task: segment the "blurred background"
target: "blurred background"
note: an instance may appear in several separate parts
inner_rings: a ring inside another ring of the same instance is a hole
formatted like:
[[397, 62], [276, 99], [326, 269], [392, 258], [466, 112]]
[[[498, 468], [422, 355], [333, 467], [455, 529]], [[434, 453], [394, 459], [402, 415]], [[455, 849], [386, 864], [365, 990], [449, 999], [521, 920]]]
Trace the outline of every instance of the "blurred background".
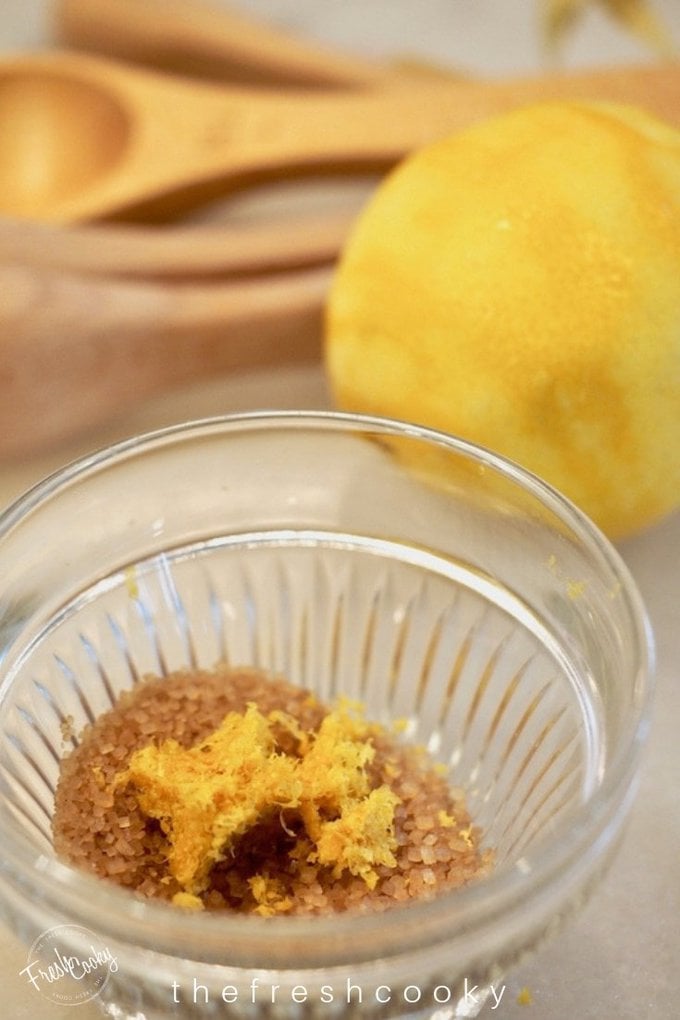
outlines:
[[[496, 75], [545, 67], [546, 57], [540, 34], [542, 0], [362, 0], [243, 0], [228, 5], [224, 0], [211, 0], [216, 6], [231, 7], [311, 39], [329, 43], [355, 53], [375, 58], [405, 51], [478, 73]], [[587, 66], [605, 61], [613, 64], [649, 60], [650, 50], [615, 21], [602, 2], [580, 4], [584, 11], [564, 43], [561, 63], [568, 67]], [[0, 39], [3, 49], [27, 48], [50, 43], [50, 0], [4, 0], [0, 17]], [[677, 42], [680, 34], [680, 4], [675, 0], [649, 0], [648, 6], [663, 19]]]
[[[626, 843], [615, 868], [582, 917], [533, 960], [510, 976], [505, 1001], [495, 1014], [506, 1018], [535, 1017], [539, 1020], [640, 1020], [647, 1017], [668, 1020], [677, 1013], [680, 897], [677, 721], [680, 711], [677, 677], [679, 617], [680, 523], [677, 515], [621, 547], [647, 601], [658, 642], [660, 702], [644, 787]], [[578, 16], [556, 52], [548, 53], [542, 28], [545, 5], [538, 0], [239, 0], [238, 4], [211, 0], [214, 6], [235, 10], [297, 35], [366, 58], [380, 60], [417, 59], [467, 75], [497, 77], [551, 70], [646, 63], [657, 59], [654, 50], [612, 15], [630, 4], [598, 2], [571, 4]], [[0, 461], [0, 506], [47, 473], [79, 455], [119, 438], [187, 418], [267, 407], [326, 407], [330, 403], [318, 352], [319, 338], [312, 337], [307, 356], [292, 361], [267, 358], [240, 371], [220, 372], [135, 401], [85, 431]], [[195, 224], [257, 222], [299, 203], [357, 210], [373, 186], [369, 179], [347, 189], [331, 181], [303, 196], [273, 189], [195, 217]], [[2, 0], [0, 7], [0, 53], [53, 47], [52, 9], [46, 0]], [[43, 313], [37, 328], [43, 338], [51, 331], [47, 289], [31, 290], [15, 269], [10, 249], [0, 259], [0, 313], [4, 317], [0, 343], [12, 340], [12, 325], [32, 307]], [[28, 1017], [45, 1020], [62, 1016], [57, 1007], [27, 993], [17, 976], [26, 952], [0, 929], [0, 985], [12, 1020]], [[649, 0], [648, 8], [658, 16], [676, 47], [680, 47], [680, 0]], [[33, 416], [41, 416], [49, 379], [36, 374]], [[132, 283], [127, 293], [129, 329], [144, 301]], [[81, 1020], [97, 1014], [81, 1007]], [[270, 347], [276, 343], [276, 330], [270, 333]], [[281, 345], [290, 339], [282, 329]], [[317, 316], [311, 330], [321, 328]], [[104, 361], [96, 371], [108, 371]]]
[[[157, 305], [169, 319], [182, 318], [184, 333], [205, 328], [211, 344], [216, 340], [204, 320], [228, 316], [232, 294], [212, 279], [187, 288], [148, 286], [145, 280], [131, 280], [112, 291], [82, 286], [82, 266], [64, 282], [59, 259], [65, 235], [21, 233], [21, 246], [31, 251], [19, 259], [15, 226], [0, 219], [0, 232], [5, 231], [0, 262], [0, 329], [14, 340], [5, 350], [13, 387], [5, 393], [19, 393], [20, 415], [7, 402], [0, 426], [0, 502], [5, 501], [58, 465], [114, 439], [187, 418], [268, 406], [327, 407], [327, 388], [319, 361], [322, 303], [332, 266], [300, 276], [296, 283], [297, 318], [273, 320], [275, 307], [287, 298], [281, 292], [261, 298], [252, 290], [236, 296], [249, 307], [272, 305], [260, 338], [263, 354], [244, 359], [237, 376], [233, 366], [172, 379], [172, 390], [163, 384], [156, 393], [136, 393], [133, 379], [120, 406], [106, 411], [101, 407], [59, 412], [58, 406], [73, 403], [71, 389], [54, 384], [35, 444], [29, 434], [38, 425], [32, 409], [34, 371], [43, 384], [51, 373], [23, 358], [57, 328], [75, 332], [76, 321], [85, 339], [105, 334], [109, 349], [116, 349], [118, 337], [144, 331], [143, 309], [148, 319]], [[657, 59], [656, 49], [630, 27], [641, 11], [663, 25], [665, 45], [680, 47], [680, 3], [676, 0], [498, 0], [244, 0], [229, 4], [222, 0], [203, 0], [202, 6], [234, 12], [307, 41], [355, 56], [388, 64], [405, 60], [467, 76], [497, 78], [573, 69], [644, 64]], [[210, 228], [225, 226], [224, 246], [234, 243], [228, 231], [281, 221], [283, 230], [301, 214], [330, 214], [350, 222], [375, 186], [375, 177], [357, 177], [351, 181], [334, 179], [266, 186], [195, 211], [181, 226], [204, 229], [203, 237], [214, 249], [220, 238]], [[47, 0], [5, 0], [0, 7], [0, 54], [54, 48], [57, 5]], [[553, 48], [546, 46], [546, 17], [571, 21]], [[61, 427], [69, 415], [93, 418], [84, 428]], [[179, 232], [177, 244], [193, 243], [188, 231]], [[172, 304], [177, 295], [188, 298], [188, 309]], [[168, 241], [162, 228], [152, 233]], [[93, 316], [91, 328], [85, 324], [84, 315]]]

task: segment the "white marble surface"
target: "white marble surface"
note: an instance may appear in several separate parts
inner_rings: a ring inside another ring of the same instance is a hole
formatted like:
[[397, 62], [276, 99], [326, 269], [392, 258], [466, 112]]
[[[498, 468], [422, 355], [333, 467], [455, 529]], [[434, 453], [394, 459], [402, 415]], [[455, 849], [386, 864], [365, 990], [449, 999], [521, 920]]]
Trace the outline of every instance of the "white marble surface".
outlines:
[[[645, 597], [656, 636], [658, 661], [656, 710], [641, 788], [627, 836], [613, 868], [585, 911], [555, 940], [507, 979], [507, 993], [500, 1007], [482, 1015], [543, 1020], [670, 1020], [680, 1014], [680, 747], [677, 734], [680, 717], [680, 513], [620, 547]], [[539, 70], [543, 59], [536, 33], [534, 2], [526, 0], [312, 0], [241, 0], [241, 8], [312, 37], [370, 55], [419, 54], [479, 73], [494, 74]], [[268, 406], [322, 407], [328, 404], [322, 373], [318, 365], [213, 381], [147, 404], [94, 435], [35, 458], [11, 465], [0, 464], [0, 506], [47, 472], [80, 453], [118, 437], [187, 417]], [[15, 1020], [61, 1020], [75, 1011], [51, 1005], [24, 984], [18, 975], [26, 960], [26, 951], [6, 932], [0, 929], [0, 980], [2, 1015]], [[596, 11], [588, 15], [566, 49], [564, 63], [570, 66], [643, 61], [648, 53]], [[49, 45], [49, 9], [44, 0], [4, 0], [0, 6], [0, 52]], [[658, 0], [655, 4], [680, 40], [680, 0]], [[517, 996], [522, 986], [531, 990], [531, 1006], [518, 1005]], [[80, 1020], [98, 1015], [92, 1003], [77, 1008]]]

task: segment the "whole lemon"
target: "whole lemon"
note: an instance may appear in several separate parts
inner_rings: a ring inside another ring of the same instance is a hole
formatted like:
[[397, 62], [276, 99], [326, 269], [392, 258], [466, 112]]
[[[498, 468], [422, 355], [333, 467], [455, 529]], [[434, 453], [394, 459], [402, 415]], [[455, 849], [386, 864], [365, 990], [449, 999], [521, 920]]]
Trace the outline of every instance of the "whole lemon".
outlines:
[[509, 456], [558, 487], [615, 539], [639, 529], [680, 505], [680, 132], [637, 109], [597, 103], [550, 103], [526, 108], [484, 122], [415, 153], [385, 179], [360, 216], [338, 266], [327, 308], [326, 367], [333, 395], [340, 407], [412, 420], [465, 437]]

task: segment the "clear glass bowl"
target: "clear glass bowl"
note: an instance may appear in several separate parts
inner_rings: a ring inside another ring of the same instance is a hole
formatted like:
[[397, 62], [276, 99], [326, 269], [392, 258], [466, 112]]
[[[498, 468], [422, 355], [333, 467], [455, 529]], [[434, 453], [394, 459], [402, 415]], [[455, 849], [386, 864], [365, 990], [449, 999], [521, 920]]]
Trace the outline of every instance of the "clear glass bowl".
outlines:
[[[610, 860], [632, 801], [649, 708], [651, 638], [638, 594], [617, 553], [581, 513], [541, 481], [491, 453], [439, 433], [388, 421], [336, 413], [257, 413], [189, 424], [119, 444], [68, 467], [41, 483], [6, 511], [0, 522], [0, 905], [6, 921], [27, 943], [58, 930], [63, 952], [84, 953], [94, 937], [117, 961], [92, 993], [110, 1017], [289, 1017], [340, 1016], [473, 1016], [510, 967], [582, 903]], [[221, 661], [276, 671], [332, 701], [339, 693], [364, 700], [370, 718], [409, 720], [405, 738], [425, 745], [467, 795], [468, 806], [498, 858], [492, 876], [458, 891], [375, 915], [268, 919], [187, 913], [160, 903], [144, 901], [55, 860], [49, 830], [60, 759], [81, 729], [147, 673], [161, 674], [185, 666], [211, 667]]]

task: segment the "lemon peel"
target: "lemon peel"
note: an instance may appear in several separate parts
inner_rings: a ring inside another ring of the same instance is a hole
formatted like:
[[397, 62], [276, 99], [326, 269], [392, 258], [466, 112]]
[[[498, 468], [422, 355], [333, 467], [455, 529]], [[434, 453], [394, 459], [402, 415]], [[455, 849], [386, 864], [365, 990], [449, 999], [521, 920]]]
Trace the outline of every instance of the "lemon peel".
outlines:
[[381, 184], [360, 214], [340, 260], [328, 301], [325, 352], [326, 372], [335, 404], [342, 408], [403, 419], [462, 436], [512, 458], [563, 491], [615, 540], [640, 530], [680, 506], [680, 132], [638, 109], [613, 104], [554, 102], [528, 107], [484, 122], [414, 153]]

